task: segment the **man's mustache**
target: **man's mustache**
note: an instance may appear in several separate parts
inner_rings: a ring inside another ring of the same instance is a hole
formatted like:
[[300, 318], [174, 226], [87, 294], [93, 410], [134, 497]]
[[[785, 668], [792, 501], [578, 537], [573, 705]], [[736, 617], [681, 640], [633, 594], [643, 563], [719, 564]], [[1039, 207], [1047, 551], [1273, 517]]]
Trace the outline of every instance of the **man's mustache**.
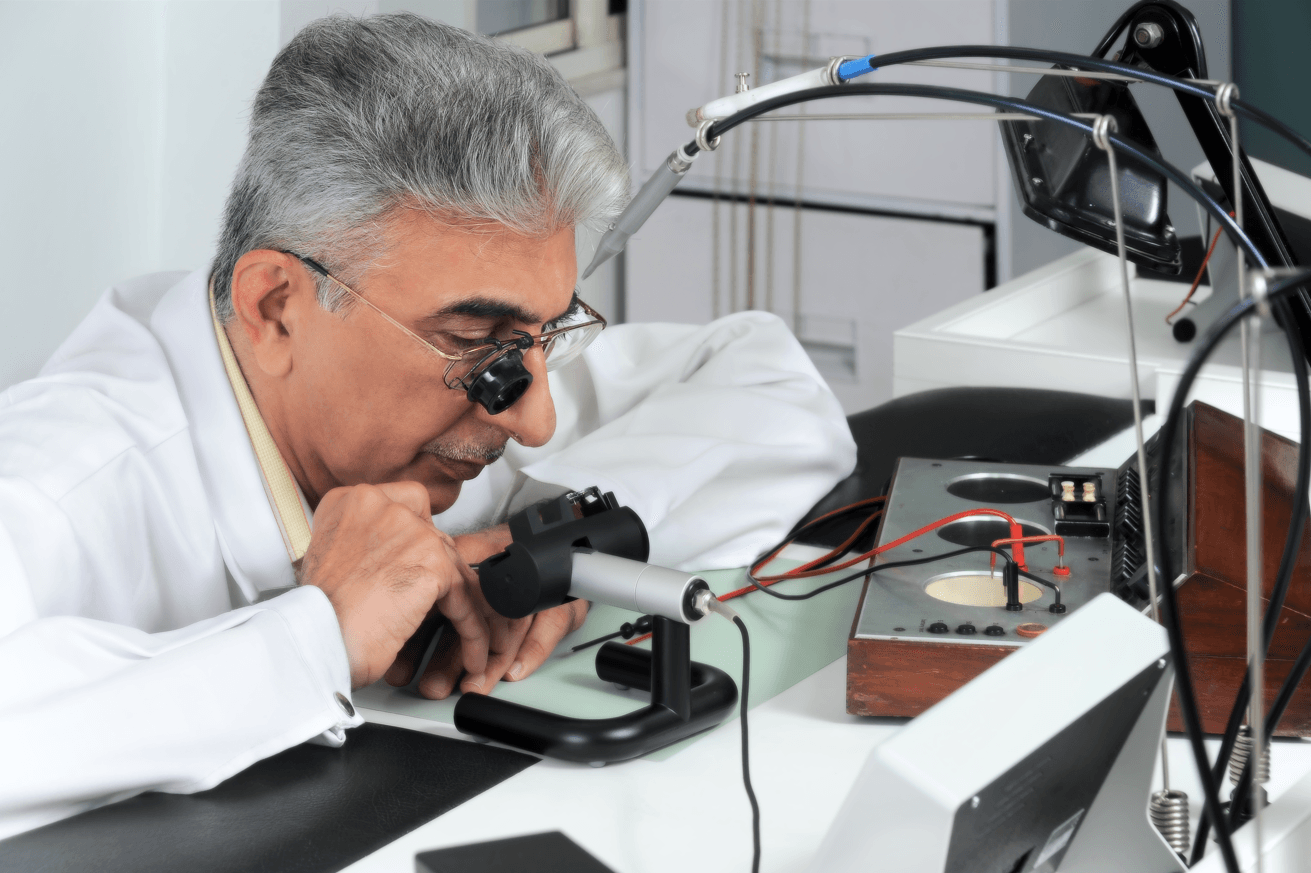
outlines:
[[499, 459], [504, 452], [509, 439], [491, 440], [484, 442], [450, 442], [439, 438], [423, 446], [421, 451], [449, 460], [460, 462], [471, 462], [490, 464]]

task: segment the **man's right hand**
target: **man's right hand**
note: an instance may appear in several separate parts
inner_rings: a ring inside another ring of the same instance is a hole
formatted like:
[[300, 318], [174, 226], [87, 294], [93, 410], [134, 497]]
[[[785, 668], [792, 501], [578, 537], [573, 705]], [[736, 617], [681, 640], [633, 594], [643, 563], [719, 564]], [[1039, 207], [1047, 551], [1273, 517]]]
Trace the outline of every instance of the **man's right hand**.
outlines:
[[380, 679], [435, 604], [459, 633], [464, 670], [478, 676], [485, 670], [490, 640], [488, 626], [470, 596], [470, 586], [478, 584], [476, 575], [461, 558], [452, 539], [432, 525], [427, 490], [416, 482], [339, 487], [326, 493], [316, 509], [311, 541], [301, 566], [300, 582], [322, 588], [336, 611], [349, 660], [352, 685], [356, 689]]

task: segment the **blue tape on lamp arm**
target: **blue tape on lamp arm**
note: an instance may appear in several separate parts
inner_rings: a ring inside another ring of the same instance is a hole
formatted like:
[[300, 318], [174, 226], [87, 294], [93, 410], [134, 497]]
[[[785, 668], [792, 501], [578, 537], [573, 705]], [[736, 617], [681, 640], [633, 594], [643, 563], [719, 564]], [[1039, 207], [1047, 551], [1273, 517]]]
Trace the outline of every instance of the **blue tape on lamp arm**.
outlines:
[[840, 80], [846, 81], [871, 72], [876, 69], [872, 62], [876, 55], [871, 55], [864, 58], [843, 62], [838, 68], [837, 76]]

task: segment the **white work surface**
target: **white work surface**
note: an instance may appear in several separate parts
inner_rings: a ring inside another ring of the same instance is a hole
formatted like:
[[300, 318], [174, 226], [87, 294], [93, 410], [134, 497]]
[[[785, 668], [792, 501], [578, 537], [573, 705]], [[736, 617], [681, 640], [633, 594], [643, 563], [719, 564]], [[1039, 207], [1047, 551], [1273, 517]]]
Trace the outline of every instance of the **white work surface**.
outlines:
[[[750, 812], [741, 781], [738, 723], [732, 721], [666, 761], [639, 760], [597, 768], [544, 760], [345, 869], [353, 873], [410, 873], [416, 853], [432, 849], [559, 829], [617, 873], [721, 873], [751, 869]], [[845, 713], [845, 657], [752, 711], [749, 718], [753, 784], [762, 808], [763, 871], [798, 873], [805, 870], [870, 751], [898, 728], [901, 720], [862, 718]], [[1275, 802], [1311, 771], [1311, 743], [1280, 740], [1274, 744], [1270, 795]], [[1201, 792], [1186, 739], [1174, 736], [1169, 742], [1172, 785], [1190, 793], [1194, 824], [1201, 809]], [[1310, 781], [1298, 788], [1304, 799], [1311, 796]], [[1270, 873], [1308, 868], [1267, 866]], [[1219, 742], [1208, 742], [1212, 755]]]

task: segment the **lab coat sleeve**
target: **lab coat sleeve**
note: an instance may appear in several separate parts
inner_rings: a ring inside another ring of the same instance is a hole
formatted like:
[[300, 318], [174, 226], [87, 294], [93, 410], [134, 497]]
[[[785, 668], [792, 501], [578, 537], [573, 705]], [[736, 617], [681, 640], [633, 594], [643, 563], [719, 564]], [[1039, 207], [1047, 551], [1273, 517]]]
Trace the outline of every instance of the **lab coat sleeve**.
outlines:
[[559, 410], [562, 448], [548, 442], [542, 457], [522, 467], [531, 492], [533, 482], [572, 488], [598, 485], [638, 512], [651, 536], [650, 562], [689, 570], [744, 566], [784, 535], [811, 506], [854, 468], [856, 451], [842, 408], [785, 324], [771, 314], [747, 311], [701, 326], [662, 324], [619, 325], [606, 330], [582, 358], [552, 376]]
[[[185, 794], [209, 788], [258, 760], [315, 737], [340, 745], [346, 728], [362, 722], [349, 705], [349, 669], [334, 610], [322, 591], [309, 585], [260, 604], [233, 611], [172, 631], [153, 634], [116, 624], [78, 617], [51, 617], [27, 621], [0, 639], [0, 757], [5, 761], [0, 786], [0, 838], [149, 790]], [[21, 567], [6, 533], [0, 527], [0, 563], [8, 574]], [[7, 603], [22, 611], [24, 602], [16, 597]]]

